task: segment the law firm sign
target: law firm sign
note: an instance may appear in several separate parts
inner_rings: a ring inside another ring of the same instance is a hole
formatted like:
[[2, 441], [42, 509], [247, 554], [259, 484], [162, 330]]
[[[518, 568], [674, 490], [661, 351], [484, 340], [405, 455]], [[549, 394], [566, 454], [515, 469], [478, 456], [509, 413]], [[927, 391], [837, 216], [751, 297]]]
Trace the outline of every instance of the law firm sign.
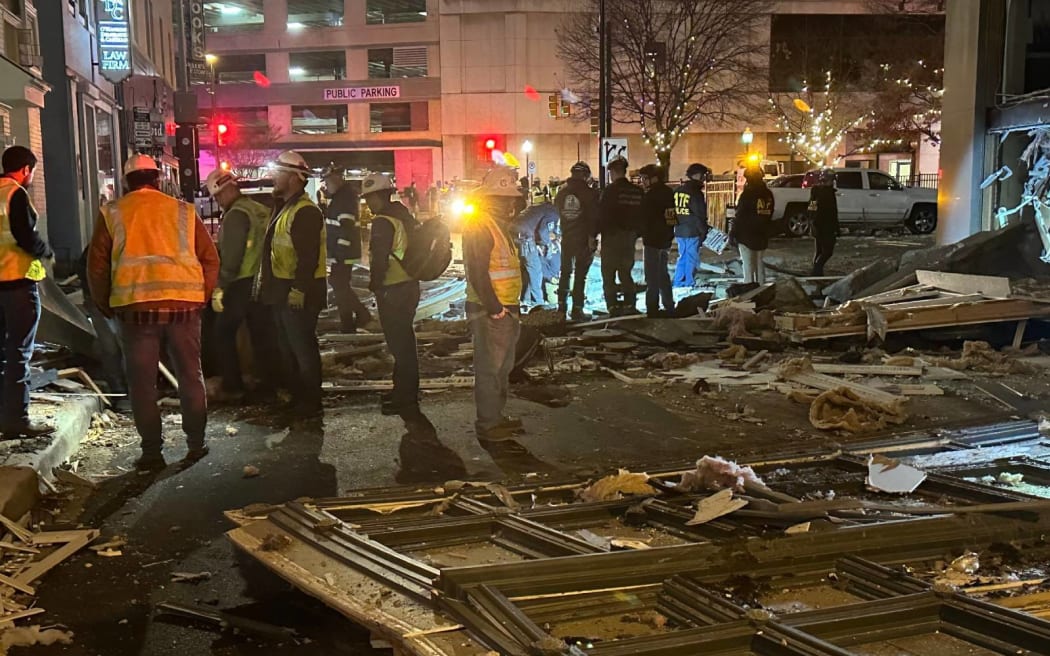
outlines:
[[132, 64], [129, 19], [129, 0], [98, 0], [96, 13], [97, 19], [96, 28], [98, 44], [100, 74], [112, 83], [119, 83], [131, 76], [133, 71]]
[[324, 101], [339, 101], [348, 102], [374, 100], [386, 100], [397, 99], [401, 97], [400, 86], [389, 86], [348, 87], [324, 89]]

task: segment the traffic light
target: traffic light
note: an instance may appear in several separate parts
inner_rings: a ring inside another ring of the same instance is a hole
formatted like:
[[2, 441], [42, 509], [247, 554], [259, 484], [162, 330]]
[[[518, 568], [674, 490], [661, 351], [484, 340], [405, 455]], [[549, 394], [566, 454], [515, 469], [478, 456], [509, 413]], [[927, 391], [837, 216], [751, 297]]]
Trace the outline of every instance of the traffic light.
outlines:
[[224, 122], [218, 122], [215, 126], [216, 140], [216, 144], [221, 147], [226, 146], [229, 132], [229, 125]]
[[555, 119], [559, 118], [561, 107], [561, 102], [559, 94], [552, 94], [548, 96], [549, 117]]
[[590, 128], [591, 134], [597, 135], [600, 134], [600, 120], [598, 114], [592, 114], [590, 122]]

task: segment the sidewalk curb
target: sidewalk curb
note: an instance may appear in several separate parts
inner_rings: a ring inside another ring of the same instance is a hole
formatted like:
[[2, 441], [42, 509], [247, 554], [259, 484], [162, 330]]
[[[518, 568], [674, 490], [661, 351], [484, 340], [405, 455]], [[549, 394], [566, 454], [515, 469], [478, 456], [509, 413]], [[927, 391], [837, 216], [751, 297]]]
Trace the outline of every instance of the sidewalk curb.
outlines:
[[49, 481], [53, 480], [52, 470], [62, 464], [75, 452], [90, 428], [93, 415], [102, 410], [101, 401], [93, 395], [71, 399], [59, 405], [53, 420], [56, 430], [49, 444], [43, 449], [29, 453], [14, 453], [9, 455], [3, 465], [11, 467], [27, 467], [36, 471], [39, 476]]

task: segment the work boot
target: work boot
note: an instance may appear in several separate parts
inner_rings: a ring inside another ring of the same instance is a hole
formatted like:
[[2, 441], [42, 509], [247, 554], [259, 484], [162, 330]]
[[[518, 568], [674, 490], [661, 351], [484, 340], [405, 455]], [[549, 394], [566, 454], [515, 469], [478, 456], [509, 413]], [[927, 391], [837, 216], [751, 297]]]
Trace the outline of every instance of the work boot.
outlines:
[[27, 419], [2, 427], [2, 439], [9, 440], [24, 438], [35, 438], [49, 435], [55, 432], [56, 428], [50, 425], [36, 422]]
[[571, 313], [570, 321], [577, 322], [585, 322], [591, 320], [591, 315], [585, 312], [582, 307], [574, 307]]
[[149, 454], [145, 453], [135, 461], [135, 470], [141, 473], [149, 473], [158, 472], [164, 469], [167, 465], [161, 453]]
[[502, 425], [498, 425], [488, 429], [475, 429], [479, 442], [505, 442], [513, 439], [515, 435], [521, 432], [520, 428], [514, 428]]
[[207, 445], [203, 445], [198, 447], [191, 447], [188, 451], [184, 459], [185, 462], [194, 463], [202, 459], [211, 452]]

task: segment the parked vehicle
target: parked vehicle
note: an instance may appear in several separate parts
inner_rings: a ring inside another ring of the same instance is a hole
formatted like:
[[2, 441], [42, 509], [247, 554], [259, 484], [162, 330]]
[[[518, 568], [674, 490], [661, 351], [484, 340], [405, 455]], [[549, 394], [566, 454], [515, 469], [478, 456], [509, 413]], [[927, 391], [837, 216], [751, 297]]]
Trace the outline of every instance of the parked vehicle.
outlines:
[[[915, 234], [929, 234], [935, 230], [937, 223], [937, 191], [932, 189], [904, 188], [894, 178], [882, 171], [852, 168], [834, 168], [840, 225], [852, 229], [873, 229], [903, 226]], [[803, 175], [787, 175], [768, 183], [775, 198], [774, 233], [797, 237], [809, 234], [808, 208], [810, 189], [803, 185]]]

